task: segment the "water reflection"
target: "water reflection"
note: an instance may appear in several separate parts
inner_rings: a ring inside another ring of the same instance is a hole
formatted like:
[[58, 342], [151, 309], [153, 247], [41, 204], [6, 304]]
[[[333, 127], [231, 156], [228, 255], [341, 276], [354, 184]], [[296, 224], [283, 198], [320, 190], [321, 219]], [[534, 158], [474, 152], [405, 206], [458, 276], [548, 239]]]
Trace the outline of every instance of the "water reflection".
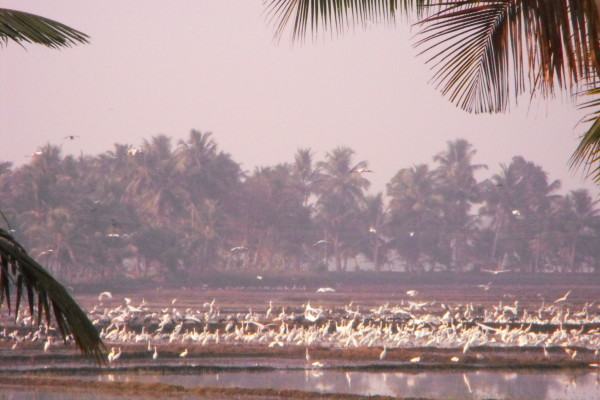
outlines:
[[95, 379], [106, 381], [133, 381], [182, 385], [187, 387], [202, 386], [289, 389], [314, 392], [331, 393], [342, 393], [366, 395], [379, 395], [444, 399], [460, 398], [469, 399], [498, 398], [557, 399], [573, 398], [600, 399], [599, 376], [597, 372], [580, 371], [514, 372], [486, 371], [454, 372], [370, 372], [327, 370], [282, 370], [278, 371], [255, 371], [184, 374], [162, 374], [148, 375], [115, 374], [101, 375]]
[[[256, 389], [260, 388], [287, 389], [311, 392], [393, 396], [438, 399], [536, 399], [540, 400], [559, 399], [600, 399], [600, 376], [597, 371], [518, 371], [475, 371], [461, 372], [457, 371], [419, 372], [371, 372], [357, 371], [285, 369], [281, 370], [259, 371], [239, 370], [235, 371], [168, 373], [142, 371], [122, 370], [99, 374], [84, 374], [66, 375], [62, 372], [51, 375], [44, 374], [45, 379], [52, 376], [61, 379], [94, 380], [102, 382], [123, 382], [158, 383], [184, 386], [189, 388], [210, 386], [215, 387]], [[135, 400], [136, 397], [97, 395], [93, 391], [72, 393], [58, 390], [34, 388], [20, 388], [14, 391], [3, 387], [0, 399], [71, 400], [76, 399], [93, 400], [100, 399]]]

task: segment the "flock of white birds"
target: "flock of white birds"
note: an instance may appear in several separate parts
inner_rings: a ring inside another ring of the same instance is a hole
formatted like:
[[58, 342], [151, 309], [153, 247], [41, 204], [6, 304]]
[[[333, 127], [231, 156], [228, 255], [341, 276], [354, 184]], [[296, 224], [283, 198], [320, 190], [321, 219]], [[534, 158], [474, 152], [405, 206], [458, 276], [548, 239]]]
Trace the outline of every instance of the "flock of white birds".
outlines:
[[[570, 292], [548, 304], [542, 303], [537, 309], [528, 309], [516, 302], [507, 304], [499, 303], [488, 308], [466, 304], [446, 304], [435, 302], [404, 301], [396, 305], [384, 304], [374, 308], [366, 309], [352, 303], [331, 309], [311, 305], [310, 301], [301, 306], [285, 308], [272, 303], [258, 311], [249, 310], [242, 312], [222, 311], [214, 300], [192, 308], [178, 307], [174, 298], [170, 306], [162, 309], [152, 309], [143, 299], [137, 302], [125, 297], [120, 305], [108, 291], [99, 295], [99, 303], [89, 310], [89, 317], [100, 332], [101, 338], [111, 349], [107, 360], [112, 363], [120, 358], [122, 345], [144, 344], [154, 360], [159, 358], [161, 346], [177, 345], [185, 349], [179, 355], [186, 358], [189, 347], [219, 345], [255, 345], [273, 347], [295, 346], [305, 348], [307, 361], [311, 361], [309, 349], [318, 347], [337, 348], [380, 348], [379, 359], [384, 360], [391, 349], [406, 348], [435, 348], [456, 349], [447, 360], [454, 363], [478, 346], [536, 348], [546, 357], [562, 349], [569, 358], [575, 359], [585, 353], [590, 366], [598, 367], [596, 360], [600, 346], [600, 310], [598, 305], [589, 302], [577, 309], [571, 309], [567, 300]], [[45, 351], [62, 341], [52, 339], [56, 333], [44, 327], [27, 332], [18, 327], [32, 326], [31, 317], [23, 314], [17, 318], [17, 329], [0, 331], [0, 338], [14, 342], [13, 348], [26, 341], [43, 341]], [[421, 357], [412, 357], [406, 362], [421, 363]], [[319, 367], [323, 365], [320, 361], [312, 361], [312, 367]], [[413, 298], [416, 291], [408, 295]]]

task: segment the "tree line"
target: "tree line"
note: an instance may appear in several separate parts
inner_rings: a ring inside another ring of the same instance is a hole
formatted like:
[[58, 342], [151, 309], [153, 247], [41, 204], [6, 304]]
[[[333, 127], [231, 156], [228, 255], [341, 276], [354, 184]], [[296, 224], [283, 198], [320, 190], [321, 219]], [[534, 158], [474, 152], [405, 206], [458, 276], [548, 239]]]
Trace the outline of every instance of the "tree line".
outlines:
[[386, 193], [370, 194], [368, 161], [356, 161], [353, 149], [337, 146], [319, 160], [311, 149], [298, 149], [293, 161], [246, 171], [225, 152], [220, 150], [211, 134], [192, 130], [188, 138], [175, 144], [165, 135], [154, 136], [138, 147], [115, 143], [113, 150], [97, 155], [62, 156], [60, 147], [48, 144], [32, 155], [28, 164], [13, 168], [12, 163], [0, 162], [0, 207], [14, 236], [30, 250], [30, 254], [62, 279], [83, 282], [122, 276], [156, 278], [178, 274], [197, 276], [212, 270], [249, 271], [311, 271], [369, 269], [420, 272], [443, 270], [453, 271], [568, 272], [596, 272], [600, 255], [600, 207], [585, 188], [558, 195], [560, 181], [550, 181], [541, 167], [517, 155], [487, 179], [477, 181], [475, 174], [488, 166], [473, 163], [475, 148], [463, 138], [448, 142], [446, 148], [433, 157], [433, 164], [422, 164], [400, 169], [387, 185]]

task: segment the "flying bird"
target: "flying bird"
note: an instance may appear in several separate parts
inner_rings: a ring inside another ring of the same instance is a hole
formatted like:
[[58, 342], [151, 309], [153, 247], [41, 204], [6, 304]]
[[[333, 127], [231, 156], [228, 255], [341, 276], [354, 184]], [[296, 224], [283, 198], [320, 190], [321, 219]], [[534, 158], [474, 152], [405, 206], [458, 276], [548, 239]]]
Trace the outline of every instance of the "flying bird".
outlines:
[[68, 135], [64, 137], [64, 139], [75, 140], [76, 138], [80, 138], [80, 136], [74, 135]]
[[238, 247], [234, 247], [229, 250], [232, 252], [244, 252], [248, 251], [248, 249], [247, 247], [239, 246]]
[[366, 173], [373, 173], [373, 171], [364, 167], [359, 167], [361, 168], [354, 168], [349, 171], [349, 173], [355, 173], [359, 174]]
[[565, 301], [571, 292], [571, 290], [569, 290], [565, 295], [560, 298], [559, 298], [553, 302], [556, 303], [554, 304]]
[[100, 293], [100, 294], [98, 298], [99, 301], [102, 301], [105, 297], [109, 299], [112, 299], [112, 293], [108, 291], [107, 291]]
[[138, 154], [144, 154], [143, 152], [134, 147], [130, 147], [127, 151], [127, 155], [132, 156], [134, 156]]
[[484, 269], [480, 270], [483, 272], [490, 273], [496, 275], [503, 273], [509, 272], [511, 271], [506, 269], [498, 270], [493, 270]]
[[317, 289], [317, 293], [324, 293], [331, 292], [335, 292], [335, 289], [334, 289], [330, 287], [322, 287]]

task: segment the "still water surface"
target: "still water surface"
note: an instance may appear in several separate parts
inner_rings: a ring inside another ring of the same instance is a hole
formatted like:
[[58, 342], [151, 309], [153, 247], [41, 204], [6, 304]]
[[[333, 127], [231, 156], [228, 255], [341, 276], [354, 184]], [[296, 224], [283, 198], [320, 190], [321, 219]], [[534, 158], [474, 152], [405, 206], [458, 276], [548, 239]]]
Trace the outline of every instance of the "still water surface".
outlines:
[[[343, 393], [365, 395], [379, 395], [441, 399], [537, 399], [541, 400], [558, 399], [600, 399], [600, 377], [597, 372], [582, 371], [547, 371], [543, 372], [515, 371], [421, 372], [374, 372], [327, 370], [305, 370], [293, 369], [272, 371], [237, 371], [188, 373], [128, 372], [123, 370], [97, 375], [80, 375], [70, 376], [60, 375], [61, 379], [69, 378], [107, 381], [159, 383], [192, 387], [205, 386], [239, 388], [262, 388], [285, 389], [327, 393]], [[92, 400], [96, 398], [93, 393], [83, 397], [80, 393], [71, 397], [66, 393], [39, 392], [33, 393], [19, 391], [19, 397], [13, 397], [10, 392], [3, 392], [2, 399], [18, 398], [23, 399], [53, 400], [78, 399]]]

